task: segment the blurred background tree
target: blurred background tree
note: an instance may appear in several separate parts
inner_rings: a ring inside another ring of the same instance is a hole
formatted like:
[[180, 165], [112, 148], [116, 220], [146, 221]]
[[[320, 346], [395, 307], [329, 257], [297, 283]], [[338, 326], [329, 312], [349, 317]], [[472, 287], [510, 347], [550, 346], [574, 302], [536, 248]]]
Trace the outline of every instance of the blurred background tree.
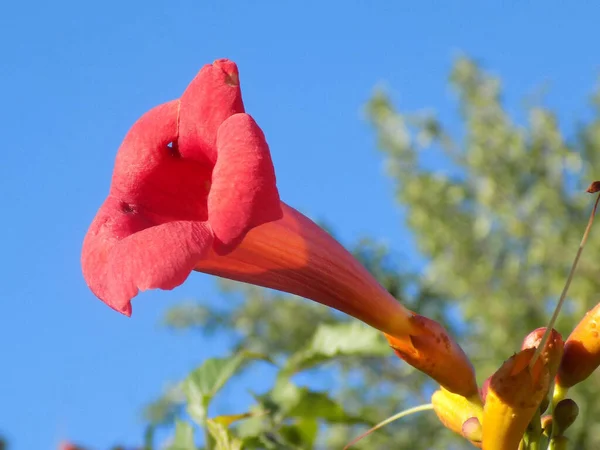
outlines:
[[[592, 201], [582, 191], [595, 178], [600, 178], [600, 92], [592, 95], [592, 119], [576, 125], [574, 133], [565, 137], [554, 114], [537, 100], [525, 102], [526, 120], [513, 119], [502, 104], [501, 80], [482, 70], [474, 61], [464, 57], [456, 61], [448, 81], [457, 95], [460, 123], [449, 128], [432, 113], [406, 113], [397, 109], [387, 92], [378, 90], [367, 104], [367, 114], [395, 185], [397, 206], [401, 208], [423, 261], [421, 267], [408, 267], [376, 237], [362, 240], [351, 247], [354, 253], [392, 295], [415, 311], [444, 323], [471, 357], [481, 382], [518, 349], [527, 332], [545, 325], [560, 293], [586, 223]], [[232, 342], [232, 353], [243, 351], [266, 355], [282, 369], [303, 361], [286, 375], [307, 369], [316, 378], [325, 371], [332, 375], [325, 391], [296, 386], [293, 377], [280, 377], [272, 390], [257, 397], [250, 417], [231, 426], [248, 448], [340, 448], [369, 426], [401, 410], [428, 401], [436, 384], [383, 349], [383, 340], [361, 325], [349, 325], [349, 318], [314, 303], [259, 288], [223, 281], [220, 286], [229, 301], [209, 303], [228, 306], [208, 307], [201, 303], [182, 304], [169, 310], [164, 320], [168, 327], [221, 336]], [[467, 449], [473, 447], [443, 428], [432, 412], [410, 416], [367, 437], [353, 448]], [[576, 322], [599, 300], [600, 280], [600, 232], [593, 232], [557, 327], [565, 339]], [[570, 432], [574, 449], [600, 448], [600, 401], [600, 375], [575, 388], [573, 394], [581, 409], [580, 419]], [[145, 411], [151, 428], [170, 426], [183, 412], [185, 384], [177, 384]], [[365, 343], [362, 348], [347, 346], [332, 354], [316, 356], [315, 343], [344, 326], [355, 327], [344, 339]], [[173, 448], [192, 446], [188, 427], [179, 421]], [[219, 446], [218, 432], [212, 434]]]

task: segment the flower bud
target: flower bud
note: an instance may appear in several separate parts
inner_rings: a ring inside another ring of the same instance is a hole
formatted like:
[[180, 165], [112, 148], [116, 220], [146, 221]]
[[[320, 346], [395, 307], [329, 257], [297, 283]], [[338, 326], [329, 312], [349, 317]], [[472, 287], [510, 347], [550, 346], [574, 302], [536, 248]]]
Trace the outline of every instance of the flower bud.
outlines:
[[416, 314], [410, 318], [412, 333], [402, 338], [386, 335], [391, 347], [399, 357], [417, 369], [428, 375], [450, 392], [469, 398], [478, 394], [478, 390], [473, 367], [463, 350], [441, 325], [433, 320]]
[[554, 418], [553, 425], [556, 429], [554, 435], [561, 435], [574, 423], [579, 413], [578, 405], [571, 399], [563, 399], [555, 407], [553, 415]]
[[551, 415], [545, 415], [541, 417], [541, 425], [543, 434], [547, 437], [550, 437], [552, 434], [553, 423], [553, 419]]
[[[550, 379], [553, 379], [558, 371], [563, 354], [564, 344], [561, 334], [552, 328], [552, 330], [540, 356], [542, 360], [548, 367]], [[546, 327], [540, 327], [528, 334], [525, 338], [522, 345], [522, 350], [530, 348], [537, 348], [539, 345], [543, 336], [546, 331]]]
[[435, 413], [446, 428], [467, 438], [476, 446], [481, 442], [481, 438], [482, 428], [481, 423], [483, 412], [481, 401], [478, 396], [467, 398], [450, 392], [443, 388], [434, 393], [431, 400]]
[[[564, 344], [561, 334], [552, 329], [542, 351], [539, 356], [543, 363], [547, 366], [549, 373], [549, 379], [553, 380], [557, 373], [563, 356]], [[539, 346], [547, 329], [546, 327], [541, 327], [533, 331], [526, 336], [522, 344], [522, 350], [532, 348], [537, 349]], [[548, 391], [543, 399], [539, 409], [541, 414], [545, 412], [549, 405], [550, 401]], [[548, 390], [550, 389], [550, 384]]]
[[564, 347], [564, 354], [558, 371], [557, 384], [562, 388], [568, 388], [586, 379], [600, 364], [600, 331], [599, 327], [600, 317], [600, 303], [591, 310], [587, 312], [585, 316], [574, 329], [566, 341]]
[[548, 368], [541, 359], [537, 360], [531, 369], [529, 365], [535, 349], [526, 349], [514, 355], [505, 362], [491, 378], [487, 392], [483, 418], [483, 450], [517, 450], [520, 442], [530, 422], [534, 416], [548, 390], [549, 382], [549, 375]]

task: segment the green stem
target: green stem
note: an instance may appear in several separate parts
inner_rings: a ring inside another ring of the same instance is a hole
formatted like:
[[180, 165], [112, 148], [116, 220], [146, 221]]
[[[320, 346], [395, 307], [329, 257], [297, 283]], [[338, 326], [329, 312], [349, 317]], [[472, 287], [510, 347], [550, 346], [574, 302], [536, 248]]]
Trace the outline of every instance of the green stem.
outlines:
[[203, 428], [204, 433], [205, 447], [204, 445], [205, 450], [211, 450], [212, 448], [212, 440], [211, 435], [208, 429], [206, 422], [205, 421]]
[[344, 450], [346, 450], [368, 435], [380, 428], [396, 420], [415, 413], [419, 412], [433, 409], [433, 404], [424, 404], [400, 412], [384, 420], [362, 434], [357, 437], [344, 447]]
[[535, 363], [543, 350], [550, 335], [564, 302], [584, 247], [590, 232], [600, 198], [600, 193], [596, 199], [584, 233], [564, 287], [548, 326], [529, 364], [530, 369], [534, 368]]
[[153, 450], [154, 446], [154, 425], [148, 425], [145, 431], [144, 436], [144, 450]]
[[562, 437], [558, 437], [555, 439], [551, 439], [548, 448], [548, 450], [567, 450], [567, 440]]
[[542, 433], [540, 419], [541, 421], [541, 414], [538, 408], [528, 427], [524, 436], [525, 450], [540, 450], [540, 441]]
[[[566, 398], [568, 392], [568, 388], [563, 387], [555, 383], [554, 386], [554, 390], [552, 393], [552, 400], [550, 404], [551, 411], [551, 415], [554, 416], [554, 411], [557, 404], [562, 400]], [[564, 442], [558, 443], [557, 440], [561, 437], [558, 433], [558, 427], [553, 423], [550, 439], [548, 447], [548, 450], [560, 450], [566, 447], [566, 445]]]
[[554, 412], [554, 408], [561, 400], [565, 399], [568, 393], [568, 388], [566, 387], [561, 386], [555, 382], [554, 389], [552, 396], [552, 403], [551, 401], [552, 408], [551, 412], [553, 413]]

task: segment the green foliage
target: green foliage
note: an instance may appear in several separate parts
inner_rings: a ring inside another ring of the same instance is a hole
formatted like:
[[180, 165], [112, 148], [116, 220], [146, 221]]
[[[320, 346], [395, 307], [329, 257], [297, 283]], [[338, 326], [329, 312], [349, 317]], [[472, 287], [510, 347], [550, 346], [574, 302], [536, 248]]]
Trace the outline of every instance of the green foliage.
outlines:
[[[187, 377], [180, 385], [180, 390], [184, 392], [188, 415], [198, 424], [205, 427], [208, 433], [205, 437], [211, 447], [217, 449], [237, 449], [242, 445], [246, 448], [309, 448], [315, 443], [320, 423], [360, 424], [371, 425], [372, 421], [346, 412], [342, 405], [327, 393], [294, 384], [289, 377], [300, 372], [314, 369], [337, 358], [362, 357], [380, 357], [384, 354], [389, 354], [389, 350], [377, 332], [359, 323], [342, 323], [335, 325], [322, 325], [318, 327], [313, 337], [304, 348], [297, 351], [279, 368], [276, 384], [265, 394], [255, 396], [256, 403], [252, 405], [249, 413], [219, 416], [208, 418], [208, 411], [210, 403], [230, 378], [241, 371], [247, 363], [258, 360], [270, 361], [262, 355], [246, 351], [242, 351], [226, 358], [212, 358], [207, 360]], [[171, 449], [192, 445], [192, 426], [176, 420], [175, 438]], [[166, 397], [154, 403], [151, 410], [156, 410], [156, 404], [170, 404]], [[341, 338], [351, 332], [354, 340], [345, 342]], [[155, 425], [164, 424], [168, 420], [159, 416]], [[235, 424], [235, 433], [228, 428]], [[172, 400], [179, 397], [171, 396]], [[172, 404], [171, 409], [177, 406]]]
[[285, 362], [278, 376], [289, 376], [297, 372], [308, 369], [337, 358], [352, 356], [381, 357], [389, 355], [389, 348], [379, 332], [374, 329], [366, 327], [357, 322], [320, 326], [316, 331], [307, 347], [292, 354]]
[[[308, 303], [293, 296], [265, 290], [257, 287], [221, 280], [220, 285], [223, 291], [223, 298], [209, 306], [188, 304], [177, 306], [168, 311], [165, 320], [167, 326], [177, 329], [185, 328], [201, 330], [203, 334], [212, 335], [223, 333], [235, 341], [233, 352], [242, 349], [268, 355], [272, 358], [285, 357], [289, 352], [300, 348], [310, 339], [319, 323], [336, 323], [340, 316], [331, 310], [316, 304]], [[270, 318], [265, 321], [265, 315]]]
[[[434, 115], [400, 114], [386, 94], [379, 91], [369, 103], [369, 115], [377, 132], [379, 143], [387, 158], [390, 173], [396, 183], [397, 200], [406, 208], [407, 222], [422, 254], [429, 263], [421, 281], [441, 293], [458, 309], [465, 332], [463, 340], [467, 352], [474, 361], [481, 378], [485, 377], [519, 346], [527, 332], [544, 324], [560, 293], [586, 224], [592, 200], [582, 193], [586, 186], [600, 175], [600, 122], [595, 94], [596, 116], [589, 124], [579, 125], [576, 138], [568, 141], [563, 137], [555, 113], [539, 105], [528, 106], [526, 123], [518, 125], [503, 108], [500, 80], [484, 72], [471, 60], [464, 58], [457, 60], [449, 81], [458, 95], [464, 130], [452, 135]], [[600, 246], [600, 234], [593, 232], [572, 287], [567, 308], [560, 317], [557, 329], [567, 335], [588, 308], [598, 301], [600, 260], [596, 256]], [[578, 388], [585, 394], [578, 401], [588, 404], [588, 422], [600, 412], [594, 401], [600, 388], [597, 377]], [[600, 441], [579, 428], [575, 448], [598, 448]], [[444, 158], [443, 167], [431, 168], [431, 158]]]
[[224, 358], [214, 358], [208, 359], [199, 367], [191, 373], [183, 383], [183, 390], [186, 396], [187, 404], [187, 412], [194, 420], [200, 424], [204, 424], [206, 420], [208, 407], [213, 398], [229, 379], [234, 375], [247, 363], [251, 361], [262, 360], [269, 361], [269, 359], [263, 355], [249, 352], [240, 352], [230, 357]]
[[242, 442], [238, 439], [232, 437], [226, 426], [221, 423], [217, 421], [212, 420], [208, 420], [206, 424], [207, 428], [215, 443], [215, 450], [241, 450], [242, 446]]
[[191, 424], [178, 420], [176, 420], [175, 425], [175, 433], [174, 437], [173, 442], [169, 445], [168, 450], [196, 450], [194, 439], [194, 430]]
[[[470, 356], [482, 381], [519, 347], [522, 339], [530, 330], [545, 325], [559, 295], [586, 223], [592, 199], [581, 193], [591, 180], [600, 177], [600, 91], [592, 96], [593, 118], [587, 123], [579, 123], [566, 139], [555, 114], [538, 102], [528, 102], [524, 121], [513, 118], [504, 106], [500, 79], [481, 70], [472, 60], [457, 59], [449, 80], [458, 100], [458, 124], [446, 125], [433, 113], [403, 113], [385, 92], [376, 92], [366, 108], [395, 186], [395, 197], [424, 262], [424, 267], [398, 267], [396, 255], [373, 239], [362, 239], [353, 247], [353, 252], [391, 294], [415, 311], [444, 323]], [[210, 302], [211, 307], [190, 303], [171, 309], [164, 320], [169, 327], [195, 330], [233, 340], [232, 357], [207, 361], [183, 383], [189, 415], [208, 427], [208, 446], [230, 449], [310, 449], [340, 448], [368, 427], [397, 412], [427, 402], [436, 384], [395, 358], [377, 332], [334, 311], [296, 297], [227, 281], [220, 283], [227, 301]], [[207, 419], [208, 404], [225, 382], [250, 360], [240, 355], [266, 354], [278, 365], [275, 385], [258, 396], [245, 415]], [[465, 449], [473, 447], [443, 428], [433, 414], [424, 412], [391, 424], [356, 444], [355, 449]], [[564, 336], [597, 300], [600, 289], [600, 233], [593, 232], [557, 327]], [[569, 433], [575, 448], [600, 448], [600, 434], [595, 432], [600, 414], [600, 377], [594, 377], [574, 390], [581, 417]], [[152, 424], [170, 424], [180, 413], [181, 393], [177, 387], [153, 405]], [[299, 382], [298, 372], [309, 380], [325, 374], [330, 381], [325, 389]]]
[[143, 415], [145, 420], [154, 426], [172, 424], [179, 415], [181, 411], [181, 404], [183, 404], [185, 400], [185, 395], [182, 388], [182, 383], [179, 383], [168, 388], [164, 394], [157, 400], [147, 405]]

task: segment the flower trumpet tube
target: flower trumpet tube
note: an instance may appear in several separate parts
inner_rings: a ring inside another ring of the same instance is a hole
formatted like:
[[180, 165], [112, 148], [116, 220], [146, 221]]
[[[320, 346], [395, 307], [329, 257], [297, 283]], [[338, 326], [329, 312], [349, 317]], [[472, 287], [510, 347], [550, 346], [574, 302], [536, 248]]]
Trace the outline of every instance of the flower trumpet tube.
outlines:
[[382, 331], [401, 336], [416, 331], [412, 319], [414, 314], [407, 310], [383, 288], [361, 264], [328, 233], [305, 216], [282, 202], [283, 218], [252, 229], [232, 252], [224, 256], [211, 252], [196, 264], [195, 270], [226, 278], [292, 293], [342, 311]]
[[351, 315], [392, 336], [402, 337], [421, 332], [420, 322], [413, 320], [414, 315], [389, 294], [360, 263], [333, 238], [313, 222], [280, 200], [270, 153], [264, 134], [251, 116], [244, 111], [236, 64], [227, 60], [218, 60], [202, 69], [179, 98], [153, 108], [139, 119], [126, 135], [117, 155], [109, 194], [93, 221], [85, 238], [82, 251], [82, 267], [85, 280], [95, 295], [115, 310], [129, 316], [131, 312], [131, 300], [141, 289], [171, 289], [183, 283], [193, 270], [280, 290], [308, 298]]
[[493, 374], [488, 385], [483, 414], [483, 432], [482, 449], [487, 450], [518, 450], [520, 441], [546, 394], [549, 384], [549, 374], [548, 367], [539, 357], [531, 369], [528, 365], [536, 349], [530, 348], [521, 351], [510, 358]]
[[[359, 262], [327, 233], [302, 214], [281, 202], [283, 217], [279, 220], [267, 223], [252, 229], [231, 253], [220, 257], [214, 249], [208, 249], [205, 255], [196, 260], [193, 270], [234, 280], [280, 290], [308, 298], [351, 315], [380, 330], [397, 335], [416, 332], [411, 319], [414, 315], [405, 308], [384, 289], [377, 282]], [[130, 302], [115, 308], [129, 316], [131, 309]], [[166, 289], [170, 286], [156, 286]], [[186, 268], [186, 278], [190, 270]], [[107, 303], [113, 306], [108, 298]]]
[[565, 342], [564, 347], [564, 354], [558, 371], [557, 380], [558, 387], [563, 391], [586, 379], [597, 369], [600, 364], [600, 303], [591, 310], [587, 312], [585, 316], [574, 329]]
[[462, 349], [458, 344], [440, 324], [431, 319], [416, 314], [411, 320], [414, 329], [413, 334], [402, 337], [385, 335], [392, 348], [399, 357], [414, 367], [428, 375], [449, 391], [467, 398], [478, 397], [479, 393], [472, 364]]

